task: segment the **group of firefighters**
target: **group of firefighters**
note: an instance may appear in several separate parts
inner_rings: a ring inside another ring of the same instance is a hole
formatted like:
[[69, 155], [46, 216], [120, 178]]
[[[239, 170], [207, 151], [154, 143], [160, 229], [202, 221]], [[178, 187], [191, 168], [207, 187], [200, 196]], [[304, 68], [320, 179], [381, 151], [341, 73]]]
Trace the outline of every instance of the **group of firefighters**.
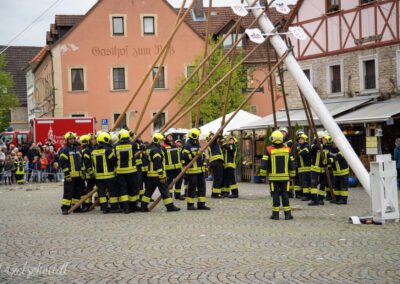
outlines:
[[[151, 143], [144, 142], [132, 132], [123, 129], [118, 132], [118, 141], [113, 144], [110, 133], [102, 132], [95, 136], [91, 134], [81, 136], [78, 141], [76, 135], [71, 132], [65, 134], [65, 145], [60, 152], [60, 165], [64, 174], [64, 192], [61, 209], [63, 214], [68, 214], [69, 209], [73, 206], [96, 186], [98, 190], [96, 197], [103, 213], [128, 213], [137, 211], [148, 212], [148, 207], [154, 191], [158, 188], [168, 212], [181, 210], [173, 204], [172, 194], [176, 200], [186, 200], [188, 210], [211, 210], [206, 204], [206, 186], [205, 181], [207, 170], [206, 155], [200, 151], [200, 130], [193, 128], [188, 132], [186, 141], [174, 140], [172, 133], [165, 136], [160, 133], [153, 134]], [[236, 138], [230, 136], [220, 147], [221, 139], [215, 140], [218, 150], [218, 154], [214, 146], [209, 148], [209, 159], [211, 164], [215, 165], [215, 178], [212, 198], [232, 197], [238, 198], [238, 190], [235, 177], [237, 142]], [[74, 212], [86, 212], [93, 207], [93, 199], [89, 198]], [[182, 174], [182, 168], [189, 164], [196, 155], [200, 155], [190, 166], [186, 172]], [[185, 195], [181, 191], [183, 181], [186, 188]], [[175, 189], [168, 187], [175, 180]], [[208, 140], [212, 138], [211, 132], [207, 137]]]
[[[215, 136], [211, 131], [205, 138], [209, 144], [206, 155], [200, 151], [200, 129], [194, 128], [188, 132], [186, 141], [175, 140], [171, 134], [165, 135], [158, 133], [153, 134], [151, 143], [144, 142], [131, 131], [122, 129], [118, 133], [118, 141], [113, 144], [110, 133], [102, 132], [95, 136], [91, 134], [80, 136], [78, 142], [76, 135], [71, 132], [65, 134], [66, 145], [60, 150], [60, 165], [64, 174], [64, 192], [61, 209], [63, 214], [68, 214], [69, 209], [96, 186], [98, 190], [95, 199], [89, 198], [74, 212], [86, 212], [94, 206], [92, 202], [99, 202], [102, 213], [114, 213], [147, 212], [154, 191], [158, 188], [168, 213], [181, 210], [173, 204], [172, 195], [177, 200], [186, 200], [188, 210], [211, 210], [206, 204], [206, 178], [209, 166], [213, 173], [212, 198], [239, 198], [239, 193], [235, 175], [237, 152], [237, 139], [233, 136]], [[339, 204], [347, 204], [349, 167], [346, 161], [328, 134], [322, 135], [310, 145], [306, 134], [302, 131], [296, 132], [296, 142], [290, 140], [287, 128], [282, 127], [272, 133], [270, 137], [271, 145], [265, 148], [260, 171], [260, 176], [268, 176], [273, 203], [271, 219], [278, 220], [281, 203], [286, 220], [293, 219], [289, 198], [294, 197], [310, 202], [309, 206], [324, 205], [324, 199]], [[329, 185], [332, 180], [334, 195], [330, 192]], [[181, 169], [190, 164], [187, 171], [183, 174]], [[181, 191], [183, 182], [186, 189], [185, 194]]]

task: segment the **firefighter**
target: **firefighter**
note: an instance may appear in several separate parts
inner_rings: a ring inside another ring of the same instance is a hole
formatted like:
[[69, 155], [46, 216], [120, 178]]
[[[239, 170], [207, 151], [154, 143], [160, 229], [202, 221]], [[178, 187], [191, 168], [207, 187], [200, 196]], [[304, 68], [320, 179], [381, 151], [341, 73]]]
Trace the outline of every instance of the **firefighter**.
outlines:
[[[168, 185], [181, 173], [182, 167], [180, 151], [176, 145], [173, 138], [172, 134], [167, 134], [165, 140], [164, 139], [165, 166], [167, 177], [167, 183]], [[174, 198], [177, 200], [186, 200], [182, 195], [181, 197], [181, 193], [182, 177], [175, 183]], [[170, 194], [172, 197], [172, 187], [170, 190]]]
[[[182, 178], [183, 189], [182, 187], [181, 191], [181, 195], [183, 198], [187, 197], [187, 193], [188, 181], [187, 176], [185, 173], [183, 177]], [[177, 139], [175, 142], [176, 146], [177, 146], [180, 153], [181, 158], [182, 156], [183, 142], [181, 139]], [[183, 165], [182, 158], [181, 159], [181, 164], [183, 168]]]
[[[223, 186], [224, 163], [223, 153], [217, 137], [209, 146], [207, 150], [208, 150], [209, 164], [212, 170], [213, 176], [213, 181], [211, 198], [222, 198], [221, 193]], [[214, 132], [209, 132], [206, 137], [206, 139], [209, 143], [214, 136]]]
[[[109, 133], [105, 132], [101, 132], [97, 137], [97, 144], [91, 154], [92, 164], [92, 169], [89, 170], [89, 172], [93, 171], [95, 176], [98, 189], [100, 205], [101, 210], [104, 214], [109, 213], [121, 213], [122, 211], [119, 207], [118, 201], [119, 197], [117, 183], [116, 185], [115, 171], [117, 163], [115, 152], [111, 146], [111, 137]], [[106, 193], [107, 189], [109, 193], [109, 199], [110, 207], [108, 206]]]
[[[317, 138], [316, 138], [313, 145], [312, 145], [310, 150], [311, 164], [310, 170], [311, 174], [311, 181], [310, 196], [311, 202], [307, 205], [312, 206], [324, 205], [324, 201], [326, 180], [325, 170], [324, 166], [327, 162], [325, 155], [321, 155], [320, 147]], [[318, 137], [322, 137], [322, 135], [318, 133]], [[323, 140], [320, 140], [321, 145]]]
[[165, 161], [164, 152], [160, 143], [165, 137], [160, 133], [155, 133], [152, 137], [152, 142], [149, 147], [149, 160], [148, 183], [144, 194], [141, 201], [141, 212], [148, 212], [148, 205], [154, 192], [156, 188], [158, 188], [163, 199], [164, 204], [169, 212], [179, 211], [180, 209], [173, 204], [173, 201], [169, 193], [167, 184], [165, 166], [164, 168]]
[[284, 144], [284, 136], [281, 131], [277, 130], [271, 134], [270, 139], [272, 145], [267, 147], [264, 154], [260, 174], [264, 176], [268, 173], [272, 198], [273, 198], [272, 213], [271, 219], [275, 220], [279, 220], [280, 203], [282, 203], [285, 216], [285, 220], [293, 219], [289, 198], [290, 178], [294, 178], [295, 175], [294, 158], [289, 147]]
[[115, 144], [114, 149], [117, 161], [116, 173], [117, 175], [117, 183], [119, 187], [120, 194], [119, 199], [120, 204], [125, 213], [136, 212], [138, 209], [139, 186], [137, 176], [137, 170], [135, 154], [140, 150], [140, 146], [136, 143], [130, 141], [130, 136], [129, 131], [123, 129], [118, 132], [118, 142]]
[[[281, 127], [280, 126], [279, 131], [281, 131], [284, 137], [283, 143], [292, 150], [292, 155], [294, 155], [293, 146], [293, 142], [290, 136], [289, 137], [289, 132], [287, 127]], [[299, 190], [299, 181], [295, 178], [291, 183], [289, 193], [289, 198], [293, 198], [294, 197], [294, 193], [296, 189]]]
[[[205, 205], [206, 201], [206, 188], [204, 172], [205, 162], [205, 158], [204, 153], [200, 153], [200, 143], [199, 145], [200, 130], [196, 128], [191, 128], [188, 133], [188, 139], [183, 148], [182, 153], [182, 158], [184, 165], [188, 165], [194, 157], [200, 154], [200, 156], [189, 168], [186, 173], [188, 178], [187, 210], [210, 210], [210, 208]], [[196, 189], [197, 191], [197, 196], [198, 200], [196, 209], [195, 205], [195, 201]]]
[[336, 204], [347, 204], [347, 200], [349, 195], [348, 186], [349, 172], [350, 172], [348, 164], [344, 157], [337, 147], [336, 143], [333, 143], [332, 151], [330, 154], [332, 158], [333, 166], [332, 164], [333, 169], [334, 183], [333, 181], [334, 187], [334, 191], [336, 198]]
[[141, 152], [142, 150], [141, 157], [142, 162], [141, 173], [141, 183], [139, 186], [139, 191], [143, 192], [139, 195], [139, 200], [141, 200], [141, 197], [144, 193], [144, 188], [148, 187], [147, 186], [148, 175], [149, 161], [148, 157], [149, 153], [149, 143], [146, 141], [140, 145]]
[[303, 133], [298, 136], [297, 141], [298, 145], [296, 149], [297, 151], [297, 169], [302, 192], [302, 201], [309, 201], [310, 199], [310, 170], [311, 161], [310, 156], [310, 148], [308, 142], [308, 136]]
[[140, 138], [142, 137], [136, 137], [136, 139], [135, 140], [135, 135], [133, 131], [130, 132], [131, 140], [134, 141], [139, 144], [142, 151], [137, 155], [136, 156], [137, 177], [139, 186], [139, 200], [141, 200], [144, 193], [145, 189], [143, 186], [143, 174], [142, 170], [143, 162], [143, 155], [145, 155], [145, 152], [142, 139]]
[[[329, 157], [329, 153], [331, 153], [333, 149], [333, 141], [332, 137], [328, 134], [324, 136], [322, 140], [323, 142], [323, 146], [324, 152], [327, 158]], [[327, 167], [329, 176], [331, 183], [333, 182], [333, 168], [332, 170], [333, 159], [328, 159]], [[326, 195], [325, 200], [328, 201], [332, 201], [332, 195], [329, 187], [329, 183], [327, 181], [325, 184], [325, 189]]]
[[237, 149], [235, 143], [235, 138], [231, 136], [228, 139], [227, 143], [223, 145], [224, 167], [224, 190], [223, 197], [235, 198], [239, 197], [238, 187], [236, 181], [235, 173], [236, 167], [236, 161]]
[[[66, 144], [60, 151], [59, 161], [62, 170], [64, 174], [64, 190], [61, 211], [62, 209], [62, 214], [67, 215], [70, 208], [77, 203], [78, 203], [83, 193], [81, 185], [81, 153], [79, 148], [76, 142], [76, 135], [71, 132], [67, 132], [64, 137], [65, 137]], [[82, 208], [77, 208], [76, 212], [82, 212]]]
[[[87, 147], [89, 143], [88, 136], [86, 135], [81, 135], [79, 138], [80, 149], [81, 159], [81, 189], [82, 187], [81, 191], [84, 195], [85, 194], [87, 193], [86, 180], [86, 167], [84, 161], [84, 152]], [[90, 202], [91, 201], [88, 197], [82, 205], [82, 211], [86, 212], [87, 211], [88, 211], [91, 205]]]
[[[293, 188], [295, 195], [296, 199], [301, 199], [304, 197], [303, 194], [301, 183], [301, 179], [300, 174], [298, 170], [299, 166], [298, 163], [299, 162], [299, 158], [296, 150], [295, 160], [296, 172], [296, 176], [294, 180]], [[296, 131], [296, 140], [293, 147], [295, 148], [293, 150], [295, 151], [299, 145], [298, 141], [301, 135], [305, 135], [304, 131], [300, 129]]]
[[[91, 162], [92, 164], [91, 155], [91, 154], [97, 143], [96, 141], [96, 137], [92, 134], [90, 133], [85, 136], [85, 142], [83, 142], [87, 145], [84, 149], [82, 156], [83, 163], [85, 170], [86, 189], [85, 194], [87, 194], [92, 191], [96, 183], [94, 172], [93, 173]], [[85, 206], [88, 210], [92, 205], [92, 200], [93, 199], [89, 198], [85, 200], [84, 208]]]
[[18, 152], [17, 154], [17, 158], [14, 163], [15, 165], [15, 176], [17, 184], [21, 184], [20, 185], [24, 184], [25, 178], [25, 165], [26, 163], [24, 159], [23, 158], [23, 154], [22, 152]]

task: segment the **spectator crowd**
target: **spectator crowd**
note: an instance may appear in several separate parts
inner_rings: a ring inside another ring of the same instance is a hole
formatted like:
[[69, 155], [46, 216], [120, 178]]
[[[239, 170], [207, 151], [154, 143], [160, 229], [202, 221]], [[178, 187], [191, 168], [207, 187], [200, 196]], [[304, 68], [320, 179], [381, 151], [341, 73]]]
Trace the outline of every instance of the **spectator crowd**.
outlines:
[[0, 184], [13, 184], [17, 182], [16, 176], [22, 171], [18, 168], [23, 166], [24, 179], [22, 180], [26, 183], [36, 182], [56, 182], [61, 180], [62, 174], [59, 167], [58, 158], [58, 154], [55, 150], [54, 145], [49, 139], [46, 144], [38, 143], [15, 145], [11, 143], [5, 143], [0, 140]]

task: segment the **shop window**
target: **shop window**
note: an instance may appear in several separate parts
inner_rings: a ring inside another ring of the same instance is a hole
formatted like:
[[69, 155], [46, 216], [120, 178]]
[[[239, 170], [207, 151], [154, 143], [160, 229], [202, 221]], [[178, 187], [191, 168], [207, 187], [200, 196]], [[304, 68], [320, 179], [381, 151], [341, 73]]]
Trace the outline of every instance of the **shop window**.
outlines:
[[[155, 89], [165, 89], [166, 87], [165, 72], [165, 68], [166, 67], [162, 66], [161, 72], [160, 72], [155, 84]], [[154, 67], [152, 73], [152, 75], [153, 81], [158, 71], [158, 68], [160, 67]]]
[[[153, 123], [153, 131], [156, 132], [160, 130], [165, 125], [166, 119], [166, 114], [163, 112], [162, 112]], [[153, 115], [153, 117], [158, 113], [156, 112], [154, 112]]]

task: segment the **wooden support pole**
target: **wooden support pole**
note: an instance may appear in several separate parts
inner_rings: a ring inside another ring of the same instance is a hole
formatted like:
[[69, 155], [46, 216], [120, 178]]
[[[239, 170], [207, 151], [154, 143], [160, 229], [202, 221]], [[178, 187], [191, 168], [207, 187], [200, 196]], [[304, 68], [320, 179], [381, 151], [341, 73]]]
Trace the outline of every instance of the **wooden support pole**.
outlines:
[[[282, 55], [282, 56], [272, 68], [266, 76], [260, 83], [258, 87], [249, 94], [244, 101], [240, 104], [232, 115], [225, 123], [226, 124], [222, 125], [209, 142], [205, 143], [207, 144], [201, 148], [198, 155], [196, 155], [174, 180], [168, 185], [170, 190], [180, 178], [181, 179], [186, 172], [196, 161], [204, 152], [214, 141], [219, 135], [223, 130], [231, 121], [237, 114], [248, 102], [256, 92], [258, 88], [262, 86], [267, 79], [272, 75], [276, 68], [280, 65], [290, 52], [288, 51]], [[149, 206], [149, 211], [153, 210], [161, 200], [161, 195]]]
[[170, 35], [167, 41], [160, 52], [155, 60], [146, 73], [141, 82], [135, 91], [133, 95], [124, 110], [120, 115], [116, 122], [114, 123], [113, 130], [115, 130], [121, 123], [123, 118], [131, 105], [141, 90], [148, 78], [152, 71], [154, 67], [163, 55], [164, 53], [168, 51], [169, 46], [177, 32], [181, 26], [184, 21], [185, 18], [189, 13], [193, 7], [196, 1], [192, 1], [192, 2], [179, 21]]
[[[207, 24], [205, 38], [205, 42], [203, 58], [206, 58], [208, 53], [209, 34], [210, 30], [211, 21], [212, 1], [213, 0], [209, 0], [208, 14], [207, 17]], [[197, 107], [196, 111], [195, 120], [195, 126], [197, 129], [199, 125], [200, 115], [200, 111], [201, 105], [200, 103]], [[206, 64], [202, 67], [201, 72], [201, 80], [204, 80], [206, 72], [207, 66], [207, 64]], [[202, 93], [202, 89], [201, 87], [198, 93], [200, 94]]]
[[[259, 48], [262, 44], [255, 47], [237, 64], [216, 83], [209, 90], [203, 94], [188, 108], [187, 107], [186, 108], [187, 104], [186, 102], [181, 108], [182, 109], [186, 109], [182, 112], [184, 113], [176, 112], [175, 114], [163, 129], [168, 129], [167, 127], [168, 125], [172, 125], [181, 119], [195, 107], [196, 107], [198, 103], [202, 103], [200, 102], [213, 91], [221, 84], [234, 72]], [[207, 80], [211, 77], [212, 73], [210, 73], [210, 75], [206, 78]]]
[[[145, 104], [142, 109], [140, 116], [135, 126], [134, 132], [136, 133], [140, 125], [146, 111], [151, 98], [155, 88], [155, 86], [161, 73], [164, 63], [168, 55], [168, 51], [171, 45], [171, 42], [170, 42], [167, 49], [158, 65], [158, 68], [155, 76], [154, 76], [152, 84], [148, 94], [147, 97]], [[187, 0], [183, 0], [182, 4], [178, 13], [178, 16], [176, 20], [175, 26], [177, 26], [182, 16], [182, 13], [184, 9]]]
[[[139, 132], [138, 136], [141, 136], [147, 128], [151, 126], [151, 125], [161, 114], [176, 98], [183, 90], [185, 87], [193, 78], [203, 65], [206, 64], [211, 57], [220, 47], [224, 41], [237, 26], [241, 22], [237, 21], [231, 28], [227, 33], [217, 44], [213, 49], [208, 55], [199, 65], [178, 89], [175, 93], [159, 111], [153, 117], [151, 121], [149, 121], [147, 125]], [[235, 44], [225, 55], [220, 62], [224, 60], [233, 50], [236, 46]], [[261, 14], [250, 24], [250, 28], [251, 27], [256, 24], [259, 19], [261, 18], [262, 14]], [[240, 38], [241, 39], [245, 37], [244, 33]], [[205, 83], [208, 81], [204, 80], [202, 81]], [[213, 71], [209, 72], [213, 74]], [[256, 3], [256, 1], [253, 2]]]
[[[271, 76], [269, 79], [269, 87], [271, 96], [271, 100], [273, 116], [274, 124], [274, 128], [277, 129], [277, 119], [276, 115], [275, 98], [275, 93], [274, 91], [273, 80]], [[271, 58], [270, 53], [271, 51], [270, 46], [270, 42], [268, 39], [267, 44], [267, 52], [268, 68], [270, 71], [271, 67]]]

